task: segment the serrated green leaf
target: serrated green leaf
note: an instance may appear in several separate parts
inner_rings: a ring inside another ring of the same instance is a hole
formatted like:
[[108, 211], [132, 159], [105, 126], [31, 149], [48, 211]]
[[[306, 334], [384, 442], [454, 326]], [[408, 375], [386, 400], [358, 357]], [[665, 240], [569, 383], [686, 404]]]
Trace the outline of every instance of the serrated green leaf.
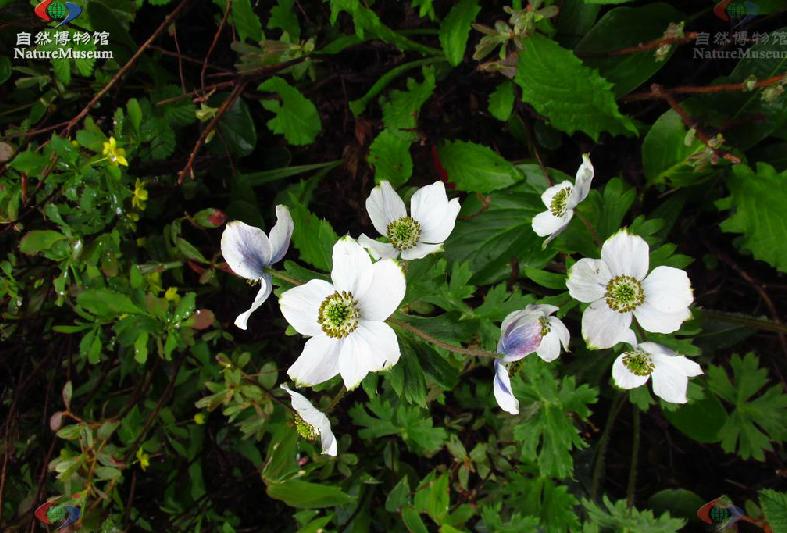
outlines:
[[413, 502], [414, 508], [418, 511], [429, 515], [437, 524], [441, 524], [447, 514], [450, 503], [450, 499], [449, 484], [450, 480], [447, 472], [440, 475], [433, 471], [422, 480], [416, 489]]
[[646, 135], [642, 145], [642, 159], [646, 180], [651, 185], [658, 185], [667, 183], [674, 186], [683, 186], [693, 184], [706, 173], [699, 170], [692, 163], [692, 156], [705, 151], [705, 145], [697, 139], [691, 137], [686, 144], [688, 131], [677, 113], [670, 109], [655, 121]]
[[294, 0], [278, 0], [275, 6], [271, 9], [270, 16], [267, 24], [267, 28], [272, 29], [280, 29], [288, 34], [291, 42], [298, 42], [300, 39], [301, 30], [294, 4]]
[[766, 489], [759, 492], [759, 501], [766, 519], [773, 533], [787, 533], [787, 493], [774, 491], [775, 490]]
[[495, 118], [504, 122], [508, 121], [512, 113], [515, 97], [515, 88], [513, 82], [506, 80], [499, 84], [496, 88], [494, 92], [490, 94], [488, 102], [488, 109], [490, 114]]
[[380, 132], [370, 146], [368, 160], [369, 164], [375, 168], [375, 181], [378, 183], [384, 180], [390, 181], [394, 187], [403, 184], [411, 177], [413, 170], [413, 164], [410, 152], [410, 146], [413, 140], [413, 133], [387, 128]]
[[242, 42], [248, 38], [255, 42], [259, 42], [263, 40], [264, 36], [261, 23], [258, 17], [254, 12], [252, 7], [251, 0], [233, 0], [232, 5], [232, 21], [238, 33], [239, 38]]
[[439, 156], [451, 182], [455, 183], [458, 189], [464, 191], [486, 193], [507, 187], [522, 179], [522, 175], [511, 163], [489, 148], [483, 145], [471, 142], [461, 141], [448, 141], [439, 148]]
[[472, 25], [481, 8], [477, 0], [460, 0], [458, 3], [454, 4], [448, 14], [443, 20], [440, 27], [439, 38], [442, 48], [449, 62], [453, 66], [457, 66], [462, 62]]
[[632, 531], [652, 533], [674, 533], [680, 530], [686, 524], [685, 520], [671, 517], [667, 512], [656, 517], [651, 510], [639, 510], [626, 504], [626, 500], [619, 500], [613, 503], [608, 497], [604, 495], [603, 506], [589, 500], [583, 500], [582, 503], [587, 513], [588, 523], [603, 530], [624, 531]]
[[300, 259], [323, 271], [330, 271], [332, 264], [332, 247], [339, 237], [327, 221], [319, 218], [310, 212], [306, 207], [291, 199], [288, 205], [294, 224], [294, 230], [292, 236], [292, 243], [300, 253]]
[[600, 76], [597, 71], [586, 66], [569, 50], [563, 48], [553, 41], [535, 33], [525, 40], [519, 58], [515, 80], [522, 90], [522, 100], [533, 106], [539, 113], [547, 118], [552, 126], [569, 134], [582, 131], [597, 141], [602, 131], [617, 134], [637, 134], [637, 129], [629, 118], [621, 114], [615, 101], [611, 83]]
[[276, 93], [282, 100], [262, 100], [262, 106], [277, 115], [266, 123], [272, 132], [284, 135], [288, 142], [293, 145], [300, 146], [312, 143], [321, 129], [321, 121], [317, 110], [313, 103], [294, 87], [288, 84], [283, 78], [274, 77], [267, 80], [258, 87], [259, 91]]

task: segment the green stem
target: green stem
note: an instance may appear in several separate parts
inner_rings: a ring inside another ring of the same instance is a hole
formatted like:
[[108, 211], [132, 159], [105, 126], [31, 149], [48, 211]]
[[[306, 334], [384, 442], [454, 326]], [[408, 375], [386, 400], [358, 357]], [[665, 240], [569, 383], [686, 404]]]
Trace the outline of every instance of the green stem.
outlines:
[[390, 317], [387, 321], [390, 324], [410, 332], [424, 340], [436, 346], [454, 353], [469, 356], [486, 357], [498, 359], [500, 355], [486, 350], [473, 348], [466, 348], [447, 343], [438, 339], [416, 327], [406, 322], [398, 320]]
[[272, 269], [268, 271], [272, 278], [282, 281], [286, 282], [294, 286], [298, 286], [303, 284], [303, 282], [287, 275], [280, 271], [272, 270]]
[[636, 405], [632, 405], [633, 412], [632, 427], [632, 446], [631, 461], [626, 496], [627, 507], [632, 507], [634, 502], [637, 475], [638, 459], [640, 444], [640, 410]]
[[598, 445], [592, 479], [591, 490], [591, 499], [596, 500], [605, 468], [605, 457], [611, 434], [612, 427], [619, 412], [622, 407], [625, 397], [625, 393], [618, 393], [612, 403], [604, 429]]
[[743, 325], [754, 329], [779, 333], [787, 333], [787, 325], [781, 324], [771, 321], [732, 313], [702, 308], [700, 308], [700, 314], [709, 318], [713, 318], [725, 322]]
[[576, 209], [574, 213], [579, 220], [583, 223], [588, 230], [596, 244], [601, 247], [603, 243], [600, 236], [593, 225], [592, 225], [588, 219], [577, 210]]

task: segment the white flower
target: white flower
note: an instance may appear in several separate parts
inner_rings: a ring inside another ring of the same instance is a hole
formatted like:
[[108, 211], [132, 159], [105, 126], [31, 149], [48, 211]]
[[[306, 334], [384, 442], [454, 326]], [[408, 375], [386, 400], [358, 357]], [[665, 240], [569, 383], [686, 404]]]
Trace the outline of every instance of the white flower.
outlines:
[[397, 308], [405, 295], [405, 277], [399, 265], [393, 260], [385, 259], [373, 264], [367, 252], [354, 240], [344, 237], [333, 246], [332, 283], [316, 279], [287, 291], [281, 295], [279, 302], [282, 313], [296, 331], [311, 338], [306, 342], [303, 352], [288, 371], [289, 376], [300, 385], [316, 385], [340, 373], [347, 389], [355, 388], [369, 372], [382, 370], [395, 364], [401, 355], [395, 332], [384, 322]]
[[594, 170], [588, 154], [583, 154], [583, 162], [577, 171], [574, 184], [567, 180], [550, 187], [542, 194], [541, 199], [548, 209], [532, 218], [532, 228], [537, 235], [542, 237], [548, 236], [543, 245], [545, 245], [560, 234], [569, 223], [573, 216], [574, 208], [586, 198], [589, 193], [592, 180], [594, 176]]
[[441, 250], [444, 242], [453, 231], [460, 206], [458, 199], [448, 200], [443, 182], [439, 181], [421, 188], [413, 194], [410, 204], [412, 216], [408, 216], [405, 205], [388, 181], [382, 181], [380, 185], [374, 188], [366, 201], [366, 209], [376, 230], [390, 241], [385, 243], [374, 240], [362, 234], [357, 241], [371, 252], [375, 258], [397, 258], [401, 254], [402, 259], [409, 260], [419, 259]]
[[567, 351], [570, 338], [569, 332], [560, 319], [550, 316], [559, 308], [551, 305], [528, 305], [524, 310], [514, 311], [507, 316], [501, 325], [501, 336], [498, 343], [497, 352], [504, 355], [495, 361], [495, 376], [493, 384], [493, 391], [498, 404], [503, 410], [512, 414], [519, 414], [519, 404], [513, 393], [506, 364], [521, 359], [534, 352], [544, 361], [551, 362], [559, 356], [562, 348]]
[[574, 264], [570, 270], [566, 284], [572, 297], [582, 302], [590, 304], [585, 311], [582, 320], [582, 334], [590, 348], [608, 348], [622, 341], [627, 341], [634, 336], [630, 328], [633, 315], [645, 330], [660, 333], [670, 333], [679, 329], [682, 323], [690, 317], [689, 305], [693, 302], [693, 294], [688, 276], [684, 270], [660, 265], [649, 274], [649, 248], [644, 239], [621, 230], [609, 238], [602, 247], [600, 260], [585, 258]]
[[617, 386], [623, 389], [632, 389], [644, 385], [651, 376], [653, 392], [665, 401], [672, 403], [686, 403], [688, 378], [697, 376], [703, 373], [700, 366], [686, 357], [658, 344], [650, 342], [644, 342], [637, 345], [632, 344], [632, 349], [619, 355], [613, 364], [612, 371], [613, 380]]
[[282, 384], [281, 388], [290, 394], [292, 407], [297, 413], [295, 422], [297, 431], [300, 435], [308, 440], [315, 440], [319, 436], [321, 440], [322, 453], [335, 457], [337, 454], [337, 442], [332, 432], [330, 422], [327, 416], [312, 405], [304, 396], [297, 392], [290, 389], [286, 384]]
[[260, 288], [250, 308], [235, 319], [235, 326], [245, 330], [249, 316], [265, 302], [269, 296], [272, 288], [271, 277], [265, 270], [273, 264], [281, 260], [287, 251], [294, 227], [294, 223], [286, 206], [278, 205], [276, 209], [277, 221], [267, 236], [262, 230], [239, 221], [228, 222], [222, 235], [221, 244], [222, 255], [232, 270], [241, 277], [261, 283]]

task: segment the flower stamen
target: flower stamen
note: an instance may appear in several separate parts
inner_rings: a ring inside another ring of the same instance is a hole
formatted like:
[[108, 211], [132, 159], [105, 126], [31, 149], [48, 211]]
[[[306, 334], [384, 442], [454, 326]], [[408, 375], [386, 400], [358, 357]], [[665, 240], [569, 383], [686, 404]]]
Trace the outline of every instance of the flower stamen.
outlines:
[[394, 247], [399, 250], [406, 250], [412, 248], [417, 244], [421, 234], [421, 226], [416, 220], [408, 216], [404, 216], [389, 223], [387, 227], [386, 235]]
[[295, 413], [294, 415], [294, 421], [297, 433], [303, 438], [309, 441], [315, 441], [319, 436], [319, 431], [313, 426], [304, 420], [299, 414]]
[[607, 284], [605, 298], [607, 305], [612, 309], [620, 313], [624, 313], [632, 311], [645, 302], [645, 294], [641, 282], [632, 276], [624, 275], [620, 275], [612, 278]]
[[573, 187], [568, 186], [558, 191], [553, 197], [550, 203], [549, 209], [553, 216], [558, 217], [562, 217], [566, 213], [568, 205], [568, 198]]
[[650, 354], [638, 350], [636, 351], [626, 352], [623, 357], [623, 363], [629, 371], [638, 376], [647, 376], [651, 374], [655, 368]]
[[549, 323], [549, 318], [545, 316], [539, 318], [539, 323], [541, 327], [540, 333], [542, 338], [548, 334], [551, 330], [551, 327]]
[[344, 338], [351, 333], [358, 327], [360, 315], [357, 302], [351, 293], [346, 291], [336, 292], [324, 299], [319, 308], [318, 315], [318, 320], [323, 331], [330, 337], [338, 339]]

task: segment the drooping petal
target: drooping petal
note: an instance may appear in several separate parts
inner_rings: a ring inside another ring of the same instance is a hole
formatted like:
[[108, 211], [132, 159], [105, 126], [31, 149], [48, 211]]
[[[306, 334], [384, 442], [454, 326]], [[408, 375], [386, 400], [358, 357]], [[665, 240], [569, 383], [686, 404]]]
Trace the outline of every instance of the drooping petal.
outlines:
[[554, 185], [546, 189], [541, 195], [541, 199], [545, 206], [549, 209], [555, 196], [563, 189], [572, 189], [573, 187], [570, 181], [564, 180], [563, 182]]
[[459, 199], [448, 201], [443, 181], [438, 181], [432, 184], [421, 188], [413, 194], [410, 205], [412, 217], [420, 224], [421, 230], [420, 242], [429, 243], [441, 243], [445, 241], [453, 230], [455, 225], [455, 221], [460, 209]]
[[[655, 394], [664, 400], [671, 403], [687, 403], [687, 394], [688, 376], [694, 376], [702, 373], [701, 368], [695, 363], [682, 355], [674, 355], [652, 354], [655, 367], [652, 374], [653, 390]], [[646, 345], [651, 343], [642, 343]]]
[[587, 258], [583, 258], [575, 263], [570, 269], [566, 285], [571, 296], [578, 301], [586, 303], [590, 303], [600, 299], [605, 295], [607, 284], [612, 277], [605, 263], [600, 260]]
[[609, 348], [620, 342], [628, 340], [633, 333], [630, 328], [632, 313], [620, 313], [609, 308], [604, 300], [600, 300], [591, 304], [585, 311], [582, 318], [582, 335], [590, 349], [599, 349]]
[[419, 242], [413, 247], [402, 251], [401, 256], [403, 260], [413, 260], [420, 259], [430, 254], [440, 252], [443, 248], [443, 244], [428, 244]]
[[299, 393], [290, 389], [286, 384], [282, 384], [281, 388], [290, 394], [292, 407], [305, 422], [315, 428], [321, 439], [321, 443], [322, 453], [335, 457], [337, 454], [337, 442], [331, 428], [330, 421], [326, 415], [320, 411], [307, 399]]
[[340, 351], [344, 341], [331, 338], [323, 334], [310, 338], [305, 344], [303, 351], [294, 364], [290, 366], [287, 372], [291, 379], [300, 386], [313, 386], [328, 380], [340, 372], [338, 364]]
[[616, 386], [622, 389], [633, 389], [641, 386], [646, 383], [650, 376], [648, 375], [641, 376], [633, 373], [626, 366], [623, 361], [625, 353], [621, 353], [614, 361], [612, 369], [612, 376]]
[[573, 216], [573, 210], [568, 209], [562, 216], [558, 217], [554, 216], [549, 209], [538, 214], [532, 219], [531, 224], [532, 229], [540, 237], [550, 236], [559, 234], [568, 224]]
[[501, 409], [511, 414], [515, 415], [519, 414], [519, 403], [513, 393], [509, 375], [505, 364], [498, 360], [494, 362], [495, 370], [495, 375], [493, 383], [493, 392], [496, 400]]
[[396, 310], [404, 297], [406, 288], [405, 276], [400, 266], [394, 260], [386, 259], [377, 262], [371, 267], [372, 279], [365, 292], [355, 295], [361, 314], [361, 320], [376, 321], [384, 321]]
[[375, 260], [386, 259], [395, 259], [399, 253], [397, 249], [390, 243], [384, 243], [370, 238], [364, 234], [361, 234], [357, 239], [359, 244], [364, 247]]
[[356, 296], [366, 291], [372, 278], [372, 261], [365, 249], [354, 240], [348, 237], [338, 239], [333, 248], [333, 264], [331, 274], [333, 284], [337, 291], [348, 291]]
[[643, 288], [645, 292], [645, 303], [651, 305], [662, 312], [673, 313], [685, 311], [694, 299], [690, 281], [686, 272], [676, 268], [664, 266], [658, 266], [643, 280]]
[[662, 357], [672, 357], [668, 360], [673, 364], [679, 366], [686, 375], [690, 377], [694, 377], [703, 374], [701, 366], [689, 358], [679, 354], [660, 344], [649, 342], [644, 342], [639, 344], [639, 348], [653, 355], [656, 360]]
[[290, 325], [297, 331], [303, 335], [310, 336], [322, 335], [322, 329], [318, 321], [319, 307], [326, 298], [335, 292], [334, 286], [323, 280], [313, 279], [305, 284], [295, 287], [284, 292], [279, 299], [280, 308], [283, 315]]
[[556, 334], [561, 342], [564, 351], [569, 351], [570, 335], [569, 331], [566, 327], [561, 320], [555, 317], [550, 317], [549, 319], [550, 333]]
[[343, 339], [341, 351], [339, 357], [339, 371], [348, 390], [355, 389], [369, 372], [378, 371], [394, 364], [399, 359], [400, 353], [396, 335], [388, 325], [382, 322], [361, 322], [356, 330]]
[[673, 313], [662, 312], [650, 303], [646, 299], [645, 303], [634, 310], [634, 315], [641, 326], [647, 331], [659, 333], [671, 333], [680, 329], [682, 323], [689, 319], [691, 315], [688, 307]]
[[381, 184], [375, 187], [366, 201], [366, 209], [375, 228], [381, 235], [386, 235], [388, 226], [391, 222], [407, 215], [405, 204], [393, 188], [388, 181], [382, 181]]
[[246, 331], [249, 317], [255, 311], [268, 299], [272, 289], [271, 278], [269, 274], [265, 274], [259, 279], [261, 286], [250, 308], [246, 311], [238, 316], [234, 322], [237, 327]]
[[559, 357], [561, 350], [561, 342], [560, 338], [556, 332], [551, 331], [542, 338], [541, 342], [536, 351], [537, 355], [543, 360], [547, 362], [551, 362]]
[[258, 279], [262, 277], [265, 268], [271, 264], [271, 246], [268, 238], [262, 230], [239, 221], [234, 221], [227, 224], [222, 234], [221, 245], [222, 254], [233, 272], [246, 279]]
[[585, 199], [589, 193], [591, 187], [591, 183], [594, 176], [594, 168], [587, 153], [582, 155], [583, 161], [576, 174], [574, 186], [569, 196], [567, 204], [570, 210], [575, 207]]
[[506, 317], [501, 325], [501, 335], [497, 347], [497, 352], [506, 356], [504, 359], [506, 362], [520, 359], [537, 350], [542, 340], [541, 327], [539, 321], [540, 313], [525, 310], [512, 312]]
[[294, 229], [294, 223], [287, 207], [282, 205], [276, 205], [276, 211], [277, 221], [269, 233], [269, 239], [272, 252], [270, 263], [272, 264], [276, 263], [282, 259], [288, 250], [292, 233]]
[[606, 263], [612, 276], [624, 275], [631, 276], [639, 280], [643, 280], [647, 274], [649, 265], [649, 247], [646, 241], [639, 236], [630, 234], [624, 228], [605, 240], [601, 250], [601, 259]]

